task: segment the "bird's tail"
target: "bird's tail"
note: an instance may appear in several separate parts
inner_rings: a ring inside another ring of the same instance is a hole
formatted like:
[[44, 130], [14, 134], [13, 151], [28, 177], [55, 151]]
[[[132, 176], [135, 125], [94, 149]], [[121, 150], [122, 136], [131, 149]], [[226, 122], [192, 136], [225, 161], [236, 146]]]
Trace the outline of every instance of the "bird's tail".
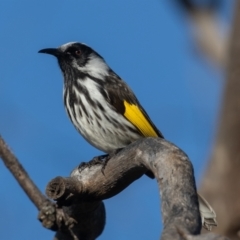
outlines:
[[206, 229], [210, 231], [212, 231], [211, 230], [213, 226], [217, 226], [216, 215], [215, 211], [213, 209], [210, 205], [202, 196], [198, 194], [199, 206], [199, 208], [202, 220], [202, 226]]

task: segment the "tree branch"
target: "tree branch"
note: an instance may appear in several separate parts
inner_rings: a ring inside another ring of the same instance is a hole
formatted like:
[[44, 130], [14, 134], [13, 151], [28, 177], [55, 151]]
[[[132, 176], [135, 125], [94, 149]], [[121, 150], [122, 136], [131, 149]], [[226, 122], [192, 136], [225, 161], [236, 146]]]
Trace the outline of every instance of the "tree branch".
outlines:
[[[104, 169], [104, 173], [102, 173], [102, 165], [92, 165], [80, 171], [78, 168], [74, 169], [70, 178], [57, 177], [48, 183], [46, 192], [49, 197], [55, 200], [62, 206], [71, 206], [78, 202], [87, 203], [93, 202], [113, 197], [146, 172], [151, 170], [156, 178], [159, 186], [161, 198], [161, 205], [164, 227], [161, 238], [162, 240], [177, 239], [197, 239], [201, 240], [226, 239], [212, 234], [194, 236], [200, 234], [201, 224], [198, 202], [192, 165], [187, 156], [179, 148], [163, 139], [157, 138], [145, 138], [134, 143], [125, 148], [111, 158]], [[100, 221], [96, 218], [95, 221]]]
[[161, 238], [163, 240], [173, 239], [206, 240], [223, 240], [225, 238], [211, 234], [200, 235], [201, 225], [201, 221], [192, 165], [187, 156], [179, 148], [163, 139], [157, 138], [148, 138], [142, 139], [130, 145], [119, 152], [109, 160], [105, 168], [103, 173], [101, 164], [97, 165], [88, 165], [81, 171], [77, 168], [73, 171], [70, 178], [57, 177], [50, 182], [47, 187], [46, 192], [49, 197], [57, 201], [56, 205], [45, 198], [31, 180], [26, 172], [9, 149], [3, 139], [0, 137], [0, 156], [30, 198], [40, 211], [39, 218], [42, 222], [43, 226], [56, 231], [55, 240], [94, 240], [102, 233], [105, 223], [105, 212], [104, 205], [101, 200], [112, 197], [119, 193], [134, 181], [151, 169], [158, 182], [163, 205], [161, 205], [164, 227]]
[[0, 137], [0, 156], [2, 159], [5, 165], [13, 175], [18, 182], [22, 188], [26, 193], [30, 199], [35, 205], [38, 209], [39, 211], [44, 201], [46, 201], [46, 198], [41, 192], [30, 178], [28, 174], [22, 166], [18, 160], [11, 151], [1, 136]]
[[240, 1], [236, 0], [235, 14], [231, 38], [229, 58], [227, 72], [227, 79], [224, 93], [221, 113], [216, 142], [213, 150], [208, 169], [202, 183], [202, 192], [212, 204], [218, 216], [219, 227], [214, 230], [217, 232], [228, 236], [232, 239], [239, 239], [240, 221], [240, 180], [239, 176], [240, 166], [240, 27]]
[[[11, 151], [1, 136], [0, 137], [0, 156], [6, 166], [10, 171], [18, 182], [22, 188], [40, 212], [38, 218], [42, 222], [43, 226], [47, 228], [52, 230], [57, 231], [56, 239], [61, 239], [68, 240], [72, 239], [77, 240], [77, 239], [86, 240], [93, 240], [100, 235], [103, 230], [105, 222], [105, 213], [104, 204], [100, 201], [96, 202], [84, 203], [76, 203], [71, 206], [60, 206], [48, 200], [40, 191], [30, 178], [25, 170]], [[75, 234], [74, 229], [74, 225], [79, 227], [78, 235]], [[98, 219], [97, 221], [94, 219]]]

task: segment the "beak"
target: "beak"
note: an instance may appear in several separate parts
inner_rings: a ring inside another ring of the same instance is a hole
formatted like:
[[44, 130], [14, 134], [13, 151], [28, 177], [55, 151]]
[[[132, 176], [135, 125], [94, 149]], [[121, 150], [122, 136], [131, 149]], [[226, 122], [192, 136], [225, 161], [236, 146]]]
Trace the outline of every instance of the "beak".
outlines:
[[62, 53], [59, 49], [55, 48], [46, 48], [48, 49], [43, 49], [37, 52], [39, 53], [43, 53], [52, 55], [56, 57], [60, 57], [58, 56], [62, 55]]

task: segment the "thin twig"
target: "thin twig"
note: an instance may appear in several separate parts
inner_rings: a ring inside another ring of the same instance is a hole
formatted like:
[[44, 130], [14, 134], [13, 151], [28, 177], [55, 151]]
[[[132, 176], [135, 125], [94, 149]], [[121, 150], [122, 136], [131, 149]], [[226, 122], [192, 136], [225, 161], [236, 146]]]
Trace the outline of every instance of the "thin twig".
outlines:
[[6, 167], [8, 168], [15, 178], [25, 192], [37, 208], [39, 210], [40, 210], [43, 202], [47, 200], [47, 199], [41, 192], [31, 179], [28, 174], [15, 156], [9, 148], [1, 136], [0, 137], [0, 156], [2, 159]]

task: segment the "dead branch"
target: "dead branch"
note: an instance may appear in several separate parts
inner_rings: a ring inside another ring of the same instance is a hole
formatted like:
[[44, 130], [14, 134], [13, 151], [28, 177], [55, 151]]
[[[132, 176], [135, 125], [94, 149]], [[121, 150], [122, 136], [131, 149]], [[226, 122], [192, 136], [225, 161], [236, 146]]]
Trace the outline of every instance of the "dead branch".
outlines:
[[113, 156], [107, 164], [103, 173], [101, 164], [87, 167], [80, 171], [77, 167], [72, 173], [70, 178], [57, 177], [50, 182], [47, 187], [46, 192], [49, 197], [58, 202], [55, 204], [45, 198], [33, 183], [26, 172], [9, 149], [2, 138], [0, 138], [0, 156], [25, 191], [40, 211], [39, 217], [44, 227], [56, 231], [55, 240], [94, 240], [102, 233], [105, 223], [105, 212], [104, 205], [101, 200], [115, 196], [134, 181], [151, 169], [158, 182], [162, 203], [161, 207], [162, 211], [164, 227], [161, 238], [163, 240], [174, 239], [211, 240], [215, 239], [222, 240], [226, 238], [212, 234], [200, 235], [201, 226], [201, 221], [193, 171], [192, 165], [185, 153], [171, 143], [159, 138], [146, 138], [138, 141], [130, 145]]
[[[33, 182], [25, 170], [11, 151], [1, 136], [0, 137], [0, 156], [8, 169], [9, 169], [22, 188], [40, 212], [38, 218], [42, 222], [43, 226], [47, 228], [55, 231], [59, 230], [56, 235], [56, 239], [62, 239], [66, 240], [71, 239], [78, 240], [76, 239], [91, 240], [96, 239], [96, 237], [100, 235], [104, 227], [105, 219], [105, 211], [103, 203], [100, 201], [92, 203], [77, 203], [71, 206], [60, 207], [54, 203], [50, 201], [44, 196]], [[73, 224], [80, 227], [80, 231], [79, 235], [74, 234], [73, 228]], [[93, 222], [97, 217], [98, 221]], [[68, 216], [74, 216], [75, 218], [70, 217]], [[77, 220], [78, 224], [75, 224]]]
[[[162, 240], [177, 239], [197, 239], [202, 240], [225, 239], [225, 238], [211, 234], [195, 236], [200, 234], [201, 226], [201, 220], [198, 206], [198, 202], [193, 171], [191, 163], [186, 155], [179, 148], [163, 139], [155, 138], [145, 138], [134, 143], [122, 150], [109, 160], [102, 174], [102, 165], [94, 165], [86, 168], [80, 171], [77, 167], [72, 173], [70, 178], [57, 177], [48, 183], [46, 192], [49, 197], [57, 201], [57, 204], [70, 207], [75, 204], [81, 202], [84, 204], [98, 201], [112, 197], [120, 192], [134, 181], [143, 175], [147, 171], [151, 170], [156, 178], [159, 185], [160, 193], [162, 201], [161, 205], [164, 227], [161, 238]], [[78, 228], [73, 227], [76, 236]], [[102, 221], [97, 218], [93, 221]]]
[[5, 165], [9, 170], [18, 182], [22, 188], [26, 193], [30, 199], [35, 205], [38, 209], [39, 210], [40, 210], [42, 205], [46, 200], [46, 198], [41, 192], [30, 178], [28, 174], [18, 160], [11, 151], [1, 136], [0, 137], [0, 156], [2, 159]]

